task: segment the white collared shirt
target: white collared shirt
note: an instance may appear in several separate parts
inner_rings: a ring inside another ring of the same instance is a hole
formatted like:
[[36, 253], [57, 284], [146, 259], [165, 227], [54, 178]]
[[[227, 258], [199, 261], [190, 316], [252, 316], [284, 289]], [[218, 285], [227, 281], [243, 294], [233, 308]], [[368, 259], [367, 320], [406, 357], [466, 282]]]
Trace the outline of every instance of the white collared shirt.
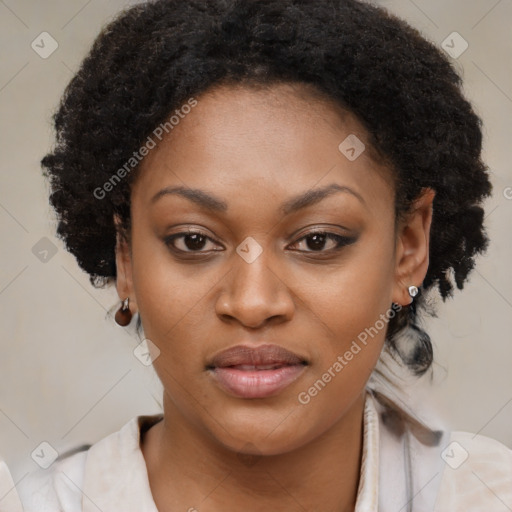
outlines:
[[23, 510], [17, 494], [15, 485], [12, 479], [11, 475], [5, 462], [0, 459], [0, 512], [23, 512]]
[[[369, 391], [365, 401], [362, 463], [355, 512], [512, 512], [512, 451], [502, 444], [486, 437], [459, 432], [443, 437], [438, 446], [428, 446], [411, 434], [396, 436], [396, 419]], [[87, 450], [56, 462], [47, 470], [38, 470], [22, 480], [18, 486], [18, 493], [25, 512], [158, 512], [150, 490], [146, 465], [140, 446], [141, 427], [144, 431], [162, 416], [140, 416], [132, 419], [121, 430], [106, 437]], [[8, 509], [0, 503], [0, 512], [18, 512], [16, 508]]]

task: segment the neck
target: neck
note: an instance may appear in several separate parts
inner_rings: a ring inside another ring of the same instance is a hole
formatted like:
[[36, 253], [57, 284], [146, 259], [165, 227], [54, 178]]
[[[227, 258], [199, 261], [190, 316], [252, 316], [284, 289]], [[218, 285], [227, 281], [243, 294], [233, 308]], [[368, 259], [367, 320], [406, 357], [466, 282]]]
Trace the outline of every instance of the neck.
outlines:
[[159, 511], [182, 510], [186, 511], [205, 510], [211, 511], [244, 510], [317, 511], [342, 512], [354, 510], [359, 479], [362, 448], [364, 397], [364, 392], [343, 416], [328, 430], [312, 441], [292, 451], [276, 455], [253, 455], [236, 453], [222, 445], [206, 432], [199, 430], [182, 416], [170, 400], [164, 400], [164, 420], [150, 429], [143, 438], [142, 449], [148, 470], [149, 480], [153, 497]]

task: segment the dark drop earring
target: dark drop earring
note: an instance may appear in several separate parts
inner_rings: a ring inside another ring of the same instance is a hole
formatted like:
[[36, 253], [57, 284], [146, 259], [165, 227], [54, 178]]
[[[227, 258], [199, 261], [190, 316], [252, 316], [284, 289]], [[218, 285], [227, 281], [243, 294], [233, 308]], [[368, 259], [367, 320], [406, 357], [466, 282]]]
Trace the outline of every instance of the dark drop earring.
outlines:
[[122, 301], [121, 306], [117, 311], [115, 315], [115, 320], [118, 325], [122, 326], [126, 326], [130, 323], [132, 318], [132, 314], [129, 305], [129, 299], [128, 297]]

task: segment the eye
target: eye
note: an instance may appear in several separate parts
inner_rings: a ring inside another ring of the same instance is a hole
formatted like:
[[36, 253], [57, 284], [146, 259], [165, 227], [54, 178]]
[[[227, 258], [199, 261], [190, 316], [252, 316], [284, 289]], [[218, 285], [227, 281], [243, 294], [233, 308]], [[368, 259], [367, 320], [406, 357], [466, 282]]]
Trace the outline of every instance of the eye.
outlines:
[[[205, 245], [209, 242], [215, 242], [214, 240], [203, 233], [198, 231], [188, 231], [186, 232], [176, 233], [165, 238], [164, 241], [167, 246], [172, 249], [179, 252], [208, 252], [208, 249], [204, 250]], [[222, 250], [220, 249], [209, 249], [212, 250]]]
[[[188, 231], [170, 235], [163, 240], [168, 247], [176, 252], [187, 253], [203, 253], [211, 251], [218, 251], [223, 249], [215, 248], [216, 241], [200, 231]], [[302, 237], [292, 245], [306, 246], [306, 249], [297, 249], [302, 252], [310, 252], [327, 253], [335, 251], [356, 241], [356, 237], [349, 237], [330, 232], [322, 231], [313, 231]], [[208, 249], [208, 243], [214, 246]]]
[[[310, 250], [303, 250], [303, 252], [319, 252], [326, 253], [337, 250], [343, 247], [351, 244], [356, 241], [356, 237], [349, 237], [330, 232], [322, 231], [315, 231], [307, 234], [295, 242], [294, 245], [303, 244]], [[327, 250], [325, 248], [327, 244]]]

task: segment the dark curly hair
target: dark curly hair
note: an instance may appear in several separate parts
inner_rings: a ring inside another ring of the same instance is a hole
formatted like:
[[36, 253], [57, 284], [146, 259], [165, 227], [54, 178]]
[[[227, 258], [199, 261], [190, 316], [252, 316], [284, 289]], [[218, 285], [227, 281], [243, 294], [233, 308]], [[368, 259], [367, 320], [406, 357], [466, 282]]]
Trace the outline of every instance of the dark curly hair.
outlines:
[[430, 261], [427, 275], [412, 306], [403, 308], [388, 324], [387, 345], [397, 350], [395, 336], [405, 328], [417, 333], [418, 349], [402, 358], [415, 373], [422, 374], [432, 365], [432, 346], [427, 333], [419, 327], [418, 307], [428, 311], [425, 291], [437, 288], [443, 300], [453, 294], [454, 283], [460, 290], [474, 265], [474, 256], [487, 248], [488, 240], [483, 227], [484, 212], [480, 204], [492, 191], [486, 167], [481, 158], [481, 121], [461, 91], [462, 80], [445, 55], [417, 31], [382, 8], [355, 0], [159, 0], [132, 6], [104, 28], [65, 91], [55, 116], [56, 146], [41, 162], [51, 185], [50, 201], [59, 216], [58, 234], [96, 287], [109, 284], [116, 278], [114, 213], [120, 216], [122, 231], [130, 232], [130, 186], [137, 174], [137, 165], [102, 198], [95, 194], [133, 155], [153, 131], [178, 107], [211, 87], [226, 84], [268, 86], [279, 83], [303, 84], [356, 115], [367, 131], [371, 149], [388, 162], [396, 177], [396, 219], [410, 210], [413, 201], [428, 186], [436, 192], [431, 230]]

